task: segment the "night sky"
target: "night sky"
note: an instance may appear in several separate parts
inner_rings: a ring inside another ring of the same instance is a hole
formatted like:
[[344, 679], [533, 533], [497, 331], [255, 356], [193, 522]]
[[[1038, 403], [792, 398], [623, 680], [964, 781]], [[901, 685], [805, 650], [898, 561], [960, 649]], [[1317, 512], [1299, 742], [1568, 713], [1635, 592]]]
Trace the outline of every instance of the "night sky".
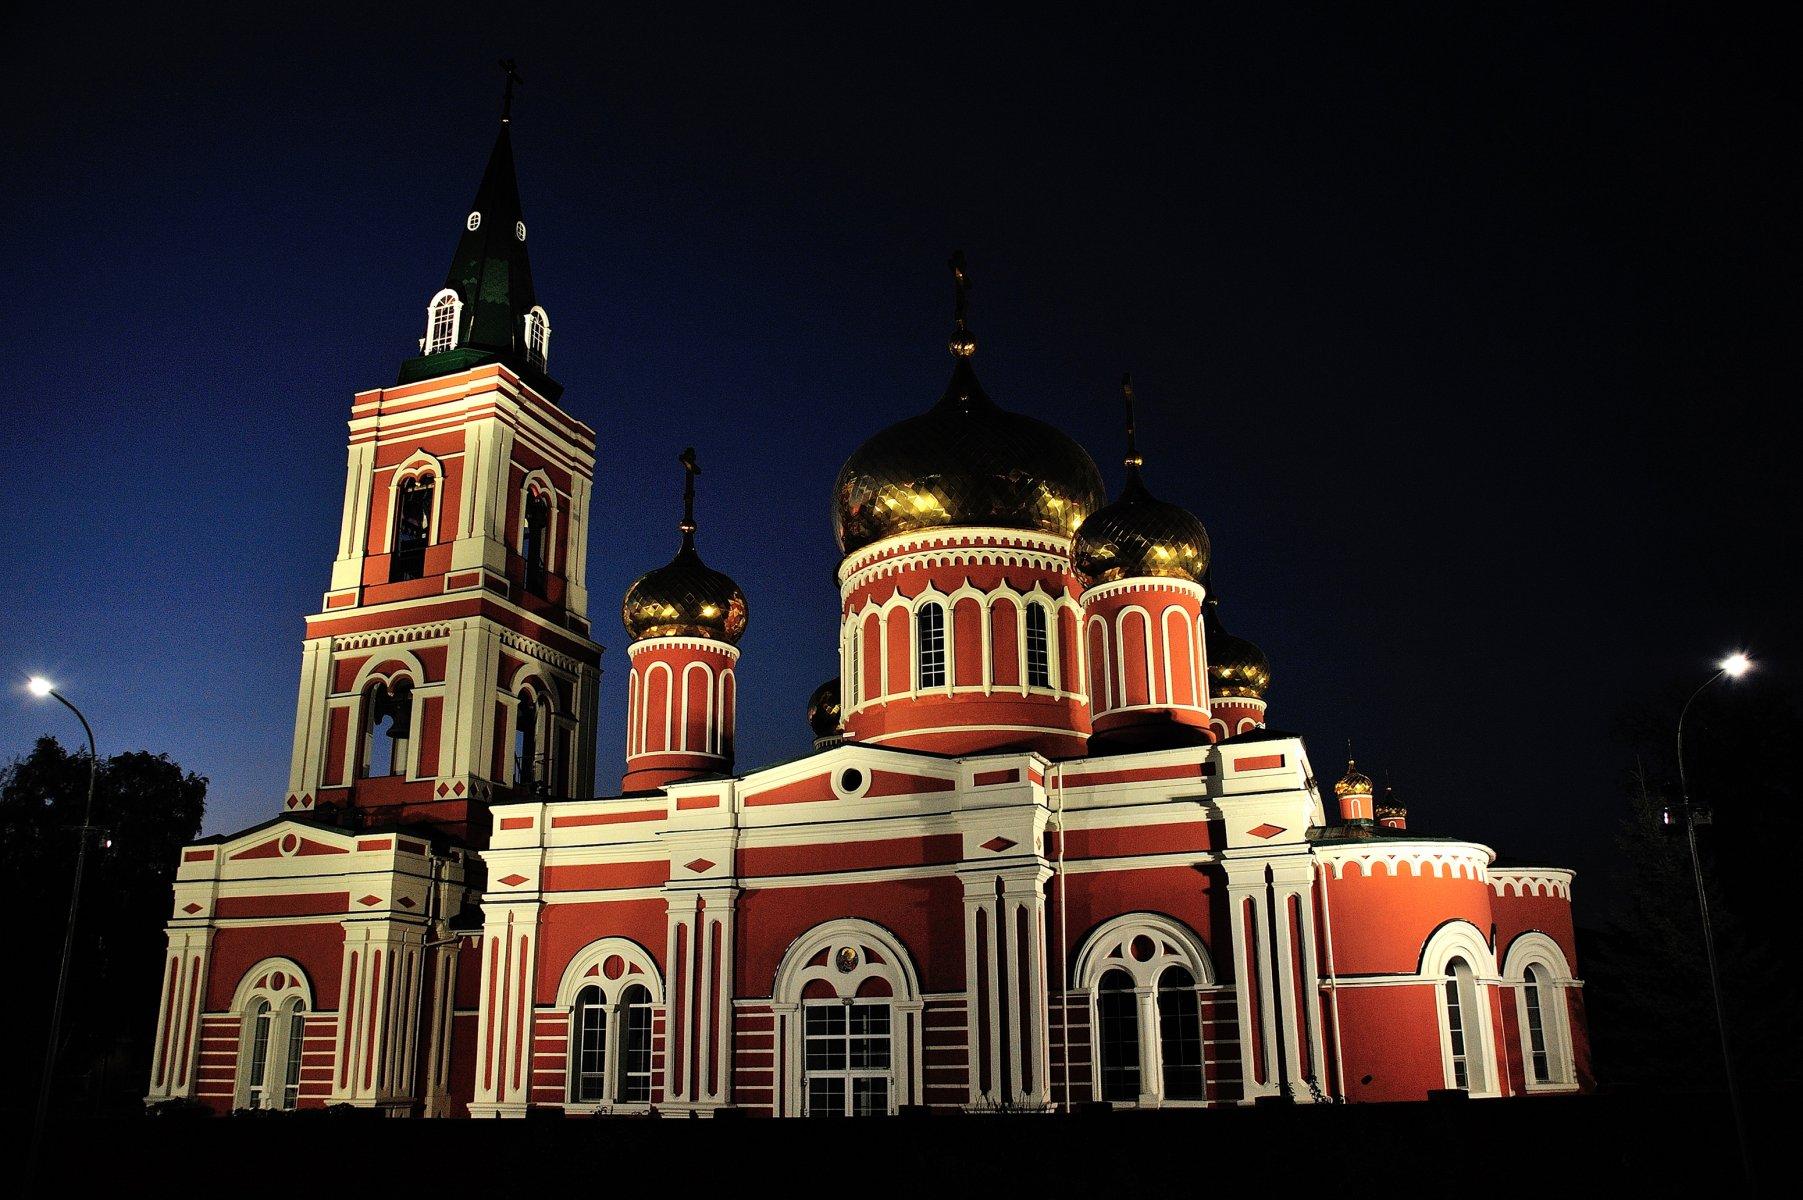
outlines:
[[[837, 666], [830, 484], [860, 440], [937, 399], [949, 371], [950, 249], [969, 255], [978, 374], [996, 401], [1067, 429], [1120, 487], [1119, 374], [1134, 372], [1148, 485], [1208, 524], [1224, 621], [1272, 659], [1271, 724], [1306, 735], [1317, 772], [1336, 779], [1349, 736], [1365, 769], [1394, 785], [1417, 826], [1580, 869], [1579, 902], [1605, 888], [1621, 800], [1615, 714], [1744, 645], [1781, 679], [1802, 652], [1787, 574], [1798, 553], [1797, 449], [1777, 415], [1796, 400], [1798, 119], [1791, 37], [1718, 14], [1448, 6], [1352, 13], [1222, 4], [1167, 21], [1116, 10], [1016, 21], [919, 10], [854, 27], [843, 9], [649, 17], [647, 7], [426, 6], [282, 14], [40, 6], [7, 19], [8, 391], [0, 440], [9, 540], [0, 665], [52, 675], [96, 722], [103, 754], [148, 747], [210, 777], [208, 833], [274, 816], [286, 784], [303, 614], [319, 607], [337, 537], [351, 394], [389, 383], [422, 332], [495, 133], [502, 54], [519, 60], [515, 142], [538, 293], [554, 324], [550, 367], [600, 442], [589, 582], [604, 657], [598, 786], [611, 791], [622, 768], [625, 659], [616, 603], [632, 579], [676, 550], [682, 446], [700, 452], [699, 547], [748, 593], [739, 766], [751, 768], [807, 749], [806, 695]], [[0, 755], [79, 729], [20, 690], [0, 707]]]

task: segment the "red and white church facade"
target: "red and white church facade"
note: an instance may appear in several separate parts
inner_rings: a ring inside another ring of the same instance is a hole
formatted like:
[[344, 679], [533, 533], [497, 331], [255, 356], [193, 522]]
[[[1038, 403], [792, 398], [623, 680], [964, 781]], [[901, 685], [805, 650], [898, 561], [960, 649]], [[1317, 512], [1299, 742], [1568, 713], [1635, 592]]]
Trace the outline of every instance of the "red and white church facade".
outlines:
[[1150, 495], [1129, 433], [1126, 488], [1110, 503], [1090, 455], [1052, 426], [996, 405], [977, 382], [961, 258], [951, 380], [935, 405], [876, 434], [845, 463], [829, 497], [841, 547], [839, 673], [809, 700], [812, 752], [756, 771], [735, 767], [739, 642], [750, 616], [745, 593], [698, 553], [692, 453], [679, 551], [626, 594], [627, 771], [617, 795], [594, 794], [601, 646], [589, 624], [586, 569], [596, 434], [565, 410], [547, 367], [551, 324], [535, 293], [505, 120], [446, 279], [397, 383], [354, 398], [341, 536], [321, 610], [307, 619], [289, 786], [273, 821], [185, 848], [175, 886], [148, 1102], [193, 1098], [221, 1111], [347, 1105], [429, 1116], [739, 1111], [784, 1116], [1390, 1100], [1580, 1091], [1591, 1084], [1566, 869], [1501, 866], [1486, 845], [1417, 833], [1356, 768], [1324, 787], [1298, 738], [1266, 724], [1267, 660], [1221, 625], [1202, 522]]

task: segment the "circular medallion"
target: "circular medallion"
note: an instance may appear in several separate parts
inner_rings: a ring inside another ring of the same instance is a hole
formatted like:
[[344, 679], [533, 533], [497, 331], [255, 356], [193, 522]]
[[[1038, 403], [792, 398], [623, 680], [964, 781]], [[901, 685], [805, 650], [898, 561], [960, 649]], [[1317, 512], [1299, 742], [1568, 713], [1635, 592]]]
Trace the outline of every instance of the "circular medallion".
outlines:
[[859, 961], [859, 955], [856, 949], [846, 945], [838, 950], [835, 957], [835, 964], [840, 973], [849, 973], [857, 968]]

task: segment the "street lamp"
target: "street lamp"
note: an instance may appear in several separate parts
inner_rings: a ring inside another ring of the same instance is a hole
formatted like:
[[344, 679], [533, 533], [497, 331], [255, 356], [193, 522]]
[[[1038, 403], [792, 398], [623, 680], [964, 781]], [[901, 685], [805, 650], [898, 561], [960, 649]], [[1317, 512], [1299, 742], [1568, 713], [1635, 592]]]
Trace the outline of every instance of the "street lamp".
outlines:
[[1696, 829], [1697, 825], [1713, 823], [1710, 809], [1693, 805], [1689, 796], [1683, 753], [1684, 722], [1691, 706], [1699, 696], [1722, 677], [1738, 678], [1746, 674], [1752, 664], [1746, 653], [1735, 652], [1719, 662], [1718, 669], [1693, 692], [1681, 710], [1677, 726], [1676, 750], [1680, 789], [1680, 804], [1675, 812], [1669, 809], [1664, 813], [1667, 825], [1683, 820], [1698, 901], [1723, 1063], [1744, 1173], [1750, 1184], [1752, 1173], [1739, 1094], [1730, 1048], [1712, 926], [1698, 848]]
[[87, 736], [90, 754], [90, 766], [83, 822], [80, 829], [72, 892], [60, 965], [31, 1147], [31, 1173], [35, 1175], [47, 1122], [59, 1049], [60, 1033], [79, 913], [89, 840], [93, 830], [92, 815], [98, 761], [92, 727], [79, 709], [56, 689], [52, 682], [41, 676], [32, 676], [26, 687], [33, 696], [54, 698], [76, 715]]

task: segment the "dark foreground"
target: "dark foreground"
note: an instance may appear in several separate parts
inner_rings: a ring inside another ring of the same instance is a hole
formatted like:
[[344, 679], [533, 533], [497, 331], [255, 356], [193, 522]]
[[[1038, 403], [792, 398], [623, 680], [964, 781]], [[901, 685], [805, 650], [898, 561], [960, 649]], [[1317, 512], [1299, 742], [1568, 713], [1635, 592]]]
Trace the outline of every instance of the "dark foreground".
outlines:
[[[1406, 1186], [1441, 1192], [1565, 1194], [1633, 1186], [1656, 1196], [1703, 1189], [1714, 1196], [1742, 1195], [1732, 1122], [1721, 1096], [1604, 1096], [1400, 1105], [1266, 1107], [1197, 1112], [918, 1117], [835, 1123], [637, 1118], [459, 1122], [388, 1121], [323, 1113], [266, 1117], [91, 1120], [54, 1126], [45, 1148], [47, 1195], [66, 1194], [99, 1178], [188, 1195], [368, 1194], [402, 1188], [424, 1195], [526, 1196], [570, 1183], [591, 1191], [694, 1195], [717, 1188], [937, 1196], [1039, 1192], [1053, 1197], [1095, 1187], [1116, 1196], [1175, 1186], [1200, 1195], [1230, 1183], [1273, 1195], [1348, 1189], [1359, 1195]], [[1754, 1143], [1787, 1157], [1770, 1096], [1752, 1098]], [[22, 1172], [28, 1119], [13, 1119], [0, 1149], [15, 1181]]]

